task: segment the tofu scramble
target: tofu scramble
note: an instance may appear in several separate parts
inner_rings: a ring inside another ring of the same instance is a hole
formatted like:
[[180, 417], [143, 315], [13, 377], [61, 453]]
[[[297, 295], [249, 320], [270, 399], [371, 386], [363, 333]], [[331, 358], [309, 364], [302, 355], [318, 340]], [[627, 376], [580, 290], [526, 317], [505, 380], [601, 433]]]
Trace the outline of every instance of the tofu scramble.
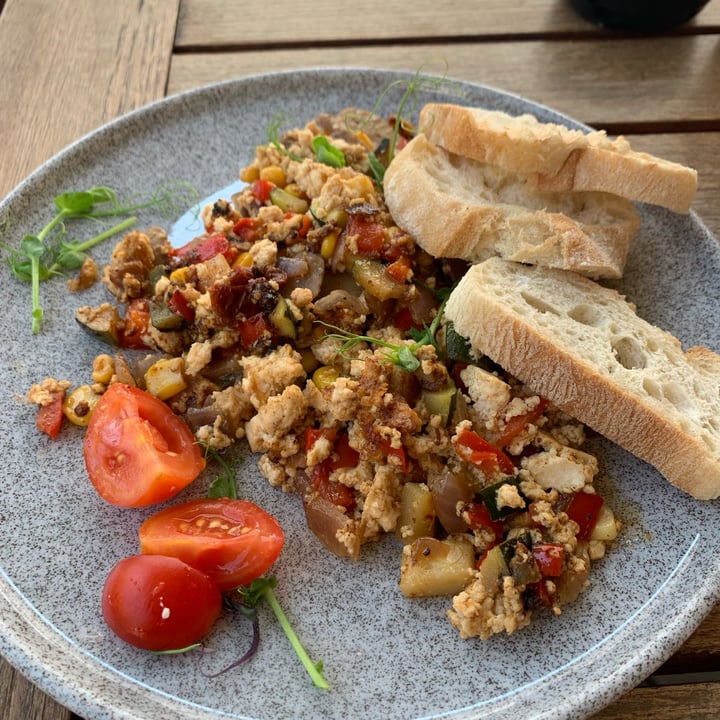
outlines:
[[[400, 153], [406, 137], [394, 135], [395, 118], [383, 119], [364, 111], [346, 110], [336, 116], [324, 115], [262, 147], [240, 175], [247, 187], [231, 197], [217, 199], [201, 210], [205, 232], [182, 248], [173, 248], [161, 228], [130, 232], [117, 245], [101, 277], [112, 298], [98, 307], [81, 307], [76, 320], [115, 349], [94, 359], [91, 383], [72, 389], [67, 381], [48, 380], [32, 388], [27, 399], [43, 407], [62, 392], [66, 418], [85, 426], [95, 403], [109, 385], [117, 380], [140, 388], [163, 400], [187, 424], [200, 444], [220, 452], [244, 440], [258, 457], [258, 468], [271, 485], [302, 497], [308, 526], [325, 548], [342, 557], [358, 559], [364, 545], [392, 532], [401, 543], [399, 588], [407, 597], [452, 596], [448, 617], [462, 637], [487, 637], [525, 627], [541, 609], [557, 614], [587, 586], [590, 567], [616, 538], [620, 523], [592, 486], [599, 467], [595, 457], [581, 450], [585, 428], [477, 353], [442, 319], [442, 302], [466, 268], [462, 263], [430, 257], [391, 219], [372, 165], [390, 162], [393, 144]], [[414, 129], [401, 125], [408, 138]]]

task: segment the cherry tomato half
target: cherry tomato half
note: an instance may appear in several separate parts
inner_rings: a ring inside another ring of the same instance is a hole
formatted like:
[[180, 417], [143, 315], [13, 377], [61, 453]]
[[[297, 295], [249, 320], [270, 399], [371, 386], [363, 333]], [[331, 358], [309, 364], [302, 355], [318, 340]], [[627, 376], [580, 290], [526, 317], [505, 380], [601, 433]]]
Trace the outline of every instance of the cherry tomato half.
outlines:
[[86, 432], [84, 443], [84, 457], [90, 479], [100, 496], [112, 504], [125, 507], [140, 507], [163, 501], [173, 496], [197, 477], [204, 468], [205, 461], [189, 427], [160, 400], [142, 390], [120, 383], [113, 383], [102, 396], [96, 406]]
[[265, 573], [279, 556], [284, 542], [284, 535], [278, 523], [272, 516], [250, 501], [226, 498], [193, 500], [161, 510], [150, 517], [141, 526], [139, 532], [141, 552], [174, 556], [193, 566], [210, 577], [222, 591], [248, 584]]
[[220, 591], [206, 575], [176, 558], [152, 555], [139, 555], [123, 559], [112, 569], [105, 583], [102, 595], [102, 612], [107, 625], [123, 640], [139, 648], [156, 651], [175, 650], [185, 648], [197, 642], [210, 631], [221, 610], [222, 598]]

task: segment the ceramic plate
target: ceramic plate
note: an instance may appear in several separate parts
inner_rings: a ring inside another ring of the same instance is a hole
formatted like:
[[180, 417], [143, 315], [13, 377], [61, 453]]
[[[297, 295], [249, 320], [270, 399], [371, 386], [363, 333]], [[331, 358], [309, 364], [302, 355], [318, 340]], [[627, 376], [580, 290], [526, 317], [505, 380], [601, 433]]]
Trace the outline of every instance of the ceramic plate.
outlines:
[[[277, 594], [314, 659], [323, 659], [331, 691], [315, 690], [270, 613], [263, 612], [261, 649], [251, 663], [210, 680], [206, 675], [241, 654], [249, 641], [249, 626], [239, 618], [225, 617], [207, 641], [216, 653], [159, 656], [135, 650], [116, 639], [105, 627], [98, 608], [104, 579], [117, 560], [137, 551], [137, 528], [152, 511], [116, 509], [101, 501], [88, 482], [82, 459], [82, 431], [67, 426], [55, 443], [35, 432], [34, 409], [23, 401], [28, 388], [48, 375], [80, 382], [88, 379], [91, 358], [105, 348], [82, 332], [73, 319], [75, 307], [105, 300], [103, 287], [70, 296], [62, 280], [42, 285], [46, 319], [42, 335], [30, 333], [28, 286], [18, 283], [3, 265], [0, 298], [1, 374], [5, 424], [0, 502], [0, 651], [44, 690], [85, 718], [172, 720], [176, 718], [363, 718], [367, 720], [437, 718], [578, 718], [589, 715], [644, 679], [686, 639], [717, 600], [720, 586], [719, 504], [695, 501], [672, 487], [650, 468], [609, 443], [597, 443], [603, 467], [599, 486], [625, 524], [618, 546], [594, 567], [591, 587], [558, 618], [540, 616], [524, 631], [486, 641], [460, 639], [445, 617], [449, 599], [407, 600], [398, 591], [399, 547], [394, 538], [367, 547], [356, 563], [329, 556], [306, 529], [299, 499], [269, 488], [248, 456], [241, 468], [241, 491], [281, 519], [287, 543], [276, 568]], [[302, 124], [319, 112], [373, 106], [389, 82], [411, 76], [379, 71], [330, 69], [251, 77], [208, 87], [159, 102], [99, 129], [58, 155], [14, 191], [0, 206], [6, 242], [16, 243], [48, 222], [56, 193], [108, 184], [124, 197], [169, 181], [187, 181], [205, 197], [233, 182], [265, 136], [271, 116], [282, 110], [292, 125]], [[704, 344], [718, 351], [720, 320], [716, 310], [720, 257], [717, 243], [698, 218], [642, 206], [643, 223], [620, 287], [637, 304], [639, 314], [676, 334], [686, 345]], [[548, 109], [494, 89], [459, 83], [444, 91], [422, 93], [419, 101], [449, 100], [517, 113], [531, 111], [543, 119], [578, 124]], [[397, 110], [401, 89], [384, 96], [383, 115]], [[94, 253], [101, 263], [110, 253], [111, 243]], [[145, 216], [145, 225], [166, 220]], [[197, 486], [179, 499], [203, 492]]]

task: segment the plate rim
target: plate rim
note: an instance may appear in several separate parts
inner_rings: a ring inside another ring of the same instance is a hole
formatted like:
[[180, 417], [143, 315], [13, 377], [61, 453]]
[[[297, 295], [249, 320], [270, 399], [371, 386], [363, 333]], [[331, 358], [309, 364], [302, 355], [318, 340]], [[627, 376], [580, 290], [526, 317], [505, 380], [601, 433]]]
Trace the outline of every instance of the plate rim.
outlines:
[[[102, 704], [80, 684], [69, 686], [68, 679], [78, 659], [90, 660], [75, 677], [87, 680], [91, 674], [97, 688], [106, 683], [116, 683], [118, 677], [144, 692], [151, 691], [163, 719], [238, 717], [163, 693], [105, 664], [55, 628], [35, 607], [0, 566], [0, 650], [7, 660], [42, 690], [65, 706], [82, 715], [96, 718], [117, 717], [147, 720], [147, 715], [134, 715], [127, 706]], [[142, 118], [165, 112], [193, 98], [222, 91], [227, 88], [267, 81], [277, 77], [351, 73], [361, 75], [406, 78], [413, 77], [413, 72], [378, 68], [332, 66], [328, 67], [310, 67], [242, 76], [206, 84], [158, 99], [104, 123], [86, 133], [59, 151], [34, 170], [0, 201], [0, 214], [86, 145]], [[671, 618], [666, 627], [665, 638], [672, 638], [671, 644], [664, 649], [655, 641], [655, 652], [647, 654], [644, 664], [615, 668], [604, 685], [589, 693], [579, 693], [561, 709], [568, 712], [564, 717], [575, 717], [587, 707], [587, 695], [595, 702], [600, 695], [606, 695], [605, 706], [634, 686], [668, 658], [694, 631], [720, 597], [720, 581], [713, 585], [709, 583], [693, 595], [689, 613]], [[450, 80], [525, 105], [537, 108], [563, 122], [584, 130], [592, 128], [549, 106], [493, 86], [446, 76]], [[487, 717], [474, 705], [465, 709], [457, 709], [447, 715], [458, 719]], [[46, 651], [38, 653], [36, 646], [25, 640], [25, 632], [32, 632]], [[709, 237], [714, 237], [693, 210], [692, 219]], [[545, 712], [531, 716], [538, 719], [546, 717]], [[596, 705], [590, 708], [594, 713], [600, 707]], [[566, 668], [558, 668], [552, 675]], [[552, 717], [560, 717], [557, 710]]]

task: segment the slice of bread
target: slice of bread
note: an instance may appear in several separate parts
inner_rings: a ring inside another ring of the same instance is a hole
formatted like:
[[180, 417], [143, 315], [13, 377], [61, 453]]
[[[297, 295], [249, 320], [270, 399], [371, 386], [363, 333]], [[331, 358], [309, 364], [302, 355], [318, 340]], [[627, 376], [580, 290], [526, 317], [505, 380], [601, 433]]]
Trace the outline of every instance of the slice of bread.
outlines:
[[445, 313], [458, 332], [469, 339], [472, 346], [577, 419], [655, 467], [673, 484], [697, 498], [710, 499], [720, 496], [720, 356], [704, 347], [683, 351], [677, 338], [641, 319], [622, 295], [574, 273], [518, 264], [494, 258], [472, 267], [451, 294]]
[[625, 138], [609, 139], [604, 131], [585, 133], [559, 124], [539, 122], [533, 115], [512, 116], [502, 112], [449, 104], [432, 103], [424, 106], [420, 115], [419, 127], [431, 142], [449, 151], [527, 175], [539, 189], [552, 192], [581, 191], [609, 192], [633, 200], [659, 205], [681, 213], [688, 213], [697, 188], [697, 174], [694, 169], [644, 153], [633, 151]]
[[476, 263], [496, 254], [511, 260], [573, 270], [591, 277], [617, 278], [622, 275], [629, 247], [640, 226], [639, 216], [629, 201], [606, 193], [554, 193], [538, 191], [526, 178], [494, 166], [451, 153], [429, 142], [421, 133], [396, 155], [386, 172], [384, 182], [385, 199], [395, 222], [412, 236], [421, 247], [435, 257], [460, 258]]

